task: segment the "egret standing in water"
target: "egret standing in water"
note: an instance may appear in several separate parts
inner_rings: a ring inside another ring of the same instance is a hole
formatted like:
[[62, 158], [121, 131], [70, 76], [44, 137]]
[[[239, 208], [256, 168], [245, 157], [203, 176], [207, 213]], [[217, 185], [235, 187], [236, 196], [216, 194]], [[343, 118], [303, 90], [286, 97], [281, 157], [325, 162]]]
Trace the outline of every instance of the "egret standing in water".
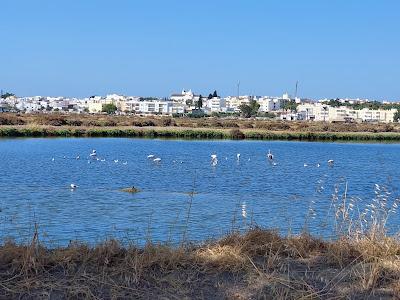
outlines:
[[239, 153], [237, 153], [237, 159], [239, 162], [241, 154]]
[[74, 189], [78, 188], [78, 186], [74, 184], [70, 184], [71, 191], [72, 190], [76, 190]]

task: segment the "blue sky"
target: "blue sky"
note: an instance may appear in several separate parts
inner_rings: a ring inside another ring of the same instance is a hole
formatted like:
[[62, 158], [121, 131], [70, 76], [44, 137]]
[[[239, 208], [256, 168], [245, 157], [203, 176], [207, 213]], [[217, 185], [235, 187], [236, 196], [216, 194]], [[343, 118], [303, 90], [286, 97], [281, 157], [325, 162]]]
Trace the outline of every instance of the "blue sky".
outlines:
[[183, 88], [206, 94], [215, 89], [222, 95], [236, 94], [236, 82], [241, 81], [241, 94], [278, 95], [286, 91], [293, 93], [295, 82], [299, 80], [299, 95], [303, 97], [364, 97], [382, 99], [400, 100], [400, 0], [309, 0], [305, 1], [217, 0], [188, 1], [182, 0], [107, 0], [1, 0], [0, 5], [0, 88], [21, 95], [45, 95], [86, 96], [116, 92], [131, 95], [166, 96]]

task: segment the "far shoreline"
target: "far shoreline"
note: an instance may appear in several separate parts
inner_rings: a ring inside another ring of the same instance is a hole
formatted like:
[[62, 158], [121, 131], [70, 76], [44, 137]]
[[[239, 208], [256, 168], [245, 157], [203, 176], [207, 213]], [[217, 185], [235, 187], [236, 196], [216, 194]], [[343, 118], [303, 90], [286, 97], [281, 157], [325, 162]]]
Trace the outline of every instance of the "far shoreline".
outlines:
[[165, 139], [200, 140], [249, 140], [272, 141], [299, 141], [322, 142], [354, 142], [395, 143], [400, 142], [400, 132], [324, 132], [318, 131], [312, 132], [284, 130], [278, 131], [274, 130], [256, 129], [203, 128], [201, 127], [192, 128], [186, 127], [146, 127], [126, 126], [110, 127], [106, 126], [98, 127], [67, 126], [29, 125], [0, 125], [0, 138], [35, 137], [87, 137], [105, 137]]

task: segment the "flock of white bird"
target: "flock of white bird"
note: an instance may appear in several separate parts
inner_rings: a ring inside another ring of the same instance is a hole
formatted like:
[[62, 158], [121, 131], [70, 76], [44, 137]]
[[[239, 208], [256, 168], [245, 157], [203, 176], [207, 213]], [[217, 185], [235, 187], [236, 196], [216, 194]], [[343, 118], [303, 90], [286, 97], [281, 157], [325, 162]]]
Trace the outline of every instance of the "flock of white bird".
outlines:
[[[271, 151], [270, 149], [266, 155], [266, 156], [273, 166], [276, 166], [277, 164], [274, 160], [274, 156]], [[157, 164], [161, 162], [161, 158], [157, 157], [153, 154], [148, 154], [147, 158]], [[100, 161], [105, 161], [105, 159], [99, 159], [97, 156], [97, 151], [93, 149], [89, 156], [92, 160], [93, 159]], [[218, 163], [218, 159], [217, 154], [211, 154], [211, 165], [215, 167]], [[78, 185], [71, 183], [70, 186], [71, 190], [74, 190], [79, 187]], [[326, 162], [329, 164], [327, 165], [332, 167], [334, 163], [334, 160], [330, 159]], [[236, 153], [236, 158], [238, 162], [240, 161], [241, 155], [240, 153]], [[306, 163], [304, 163], [303, 167], [307, 167], [310, 166]], [[320, 163], [316, 163], [316, 167], [321, 167]], [[114, 163], [118, 163], [119, 161], [120, 160], [116, 159], [115, 158]], [[76, 158], [78, 161], [80, 158], [79, 154]], [[122, 162], [125, 166], [128, 162]], [[55, 158], [52, 158], [52, 161], [55, 161]], [[88, 163], [90, 163], [90, 160], [88, 160]], [[250, 158], [247, 159], [250, 161]], [[226, 159], [228, 159], [227, 156]]]
[[[277, 164], [274, 160], [274, 156], [271, 151], [272, 150], [269, 150], [266, 156], [268, 157], [266, 158], [270, 161], [272, 165], [276, 166]], [[218, 158], [216, 154], [212, 154], [211, 157], [211, 164], [212, 166], [216, 166], [218, 163]], [[330, 159], [327, 162], [329, 166], [333, 166], [334, 162], [334, 160]], [[240, 161], [241, 154], [239, 153], [237, 153], [236, 158], [237, 156], [237, 161]], [[304, 167], [308, 167], [308, 163], [304, 163]], [[317, 163], [316, 166], [319, 167], [321, 166], [320, 163]], [[250, 161], [250, 157], [248, 160]]]

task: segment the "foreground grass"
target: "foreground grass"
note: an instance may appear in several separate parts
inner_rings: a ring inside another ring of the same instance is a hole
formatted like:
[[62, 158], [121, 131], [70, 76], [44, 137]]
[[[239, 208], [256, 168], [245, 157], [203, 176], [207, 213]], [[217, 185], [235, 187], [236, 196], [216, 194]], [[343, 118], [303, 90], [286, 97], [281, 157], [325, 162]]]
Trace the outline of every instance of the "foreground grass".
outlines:
[[116, 241], [112, 240], [94, 247], [75, 243], [66, 248], [46, 249], [34, 238], [30, 246], [19, 246], [9, 241], [0, 247], [0, 298], [30, 299], [45, 298], [51, 299], [78, 298], [96, 299], [100, 298], [125, 299], [129, 298], [152, 299], [220, 299], [224, 298], [237, 299], [316, 299], [320, 298], [383, 299], [392, 299], [400, 296], [400, 244], [398, 240], [386, 237], [376, 238], [365, 236], [358, 239], [343, 238], [330, 242], [320, 240], [307, 235], [281, 237], [276, 232], [255, 228], [244, 234], [234, 233], [216, 241], [207, 242], [201, 245], [189, 245], [178, 247], [149, 244], [142, 248], [133, 246], [123, 247]]
[[57, 127], [44, 125], [40, 126], [19, 125], [15, 126], [9, 126], [0, 126], [0, 137], [131, 137], [154, 138], [204, 139], [238, 139], [261, 140], [289, 140], [312, 141], [400, 141], [400, 133], [394, 132], [317, 132], [295, 131], [276, 131], [260, 129], [245, 129], [241, 130], [237, 129], [199, 128], [171, 127], [86, 127], [64, 126]]

